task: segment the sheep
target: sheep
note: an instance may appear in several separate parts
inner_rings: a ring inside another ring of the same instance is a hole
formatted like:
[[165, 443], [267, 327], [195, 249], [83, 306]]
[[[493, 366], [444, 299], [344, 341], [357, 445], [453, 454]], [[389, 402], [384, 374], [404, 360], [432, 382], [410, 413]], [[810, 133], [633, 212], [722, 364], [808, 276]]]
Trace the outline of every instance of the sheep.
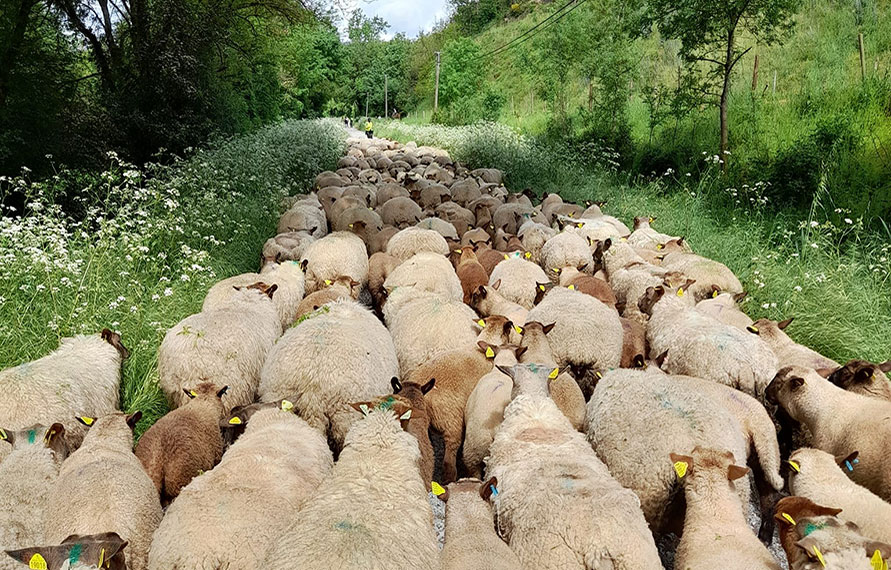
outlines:
[[523, 222], [531, 218], [532, 214], [532, 208], [520, 203], [506, 203], [498, 206], [494, 211], [492, 215], [492, 224], [496, 230], [501, 230], [508, 234], [516, 235]]
[[607, 223], [613, 226], [618, 236], [625, 237], [631, 235], [631, 230], [622, 222], [618, 219], [612, 216], [603, 214], [601, 208], [603, 204], [591, 203], [587, 208], [579, 217], [580, 221], [587, 223], [587, 220], [593, 220], [597, 222]]
[[840, 466], [831, 454], [815, 449], [803, 448], [795, 451], [789, 458], [790, 465], [794, 466], [789, 475], [789, 489], [795, 495], [804, 497], [822, 505], [831, 505], [842, 510], [841, 518], [856, 523], [865, 535], [877, 540], [891, 543], [891, 505], [865, 488], [850, 480], [845, 471], [851, 472], [859, 468], [858, 453], [853, 453], [842, 460]]
[[432, 230], [440, 234], [445, 240], [455, 243], [459, 241], [458, 233], [454, 225], [448, 221], [435, 217], [429, 217], [420, 221], [416, 226], [421, 229]]
[[421, 190], [418, 202], [422, 209], [426, 211], [432, 211], [442, 203], [450, 200], [451, 196], [449, 189], [441, 184], [434, 184]]
[[637, 248], [655, 250], [660, 245], [677, 238], [676, 237], [661, 233], [652, 229], [651, 224], [655, 221], [655, 217], [646, 217], [642, 216], [634, 218], [633, 230], [626, 240], [629, 245]]
[[272, 303], [278, 313], [282, 328], [286, 328], [291, 325], [296, 318], [297, 308], [304, 296], [305, 286], [305, 278], [298, 262], [294, 261], [287, 261], [281, 264], [273, 263], [266, 264], [260, 274], [252, 273], [246, 273], [227, 278], [215, 284], [209, 289], [202, 306], [202, 312], [208, 312], [223, 308], [232, 300], [239, 288], [254, 286], [258, 283], [277, 286], [274, 294]]
[[70, 449], [75, 449], [83, 438], [86, 429], [73, 418], [78, 415], [105, 415], [118, 408], [122, 363], [129, 357], [129, 353], [122, 343], [120, 335], [104, 328], [100, 334], [63, 338], [55, 351], [37, 360], [0, 371], [0, 420], [7, 429], [19, 429], [35, 424], [50, 425], [59, 420], [65, 427], [64, 441]]
[[430, 426], [442, 434], [444, 444], [443, 463], [443, 482], [448, 483], [457, 479], [457, 458], [464, 431], [464, 411], [468, 398], [479, 380], [492, 369], [493, 364], [489, 359], [495, 356], [494, 348], [480, 341], [477, 346], [470, 348], [463, 348], [440, 353], [412, 371], [408, 377], [408, 382], [423, 386], [435, 379], [435, 384], [425, 396], [426, 412], [430, 419]]
[[[112, 570], [126, 570], [125, 557], [123, 550], [128, 544], [116, 533], [105, 532], [91, 535], [72, 535], [58, 545], [33, 546], [13, 551], [5, 551], [11, 558], [31, 568], [38, 568], [80, 570], [87, 570], [105, 568]], [[16, 570], [23, 567], [16, 564]]]
[[229, 387], [220, 388], [209, 382], [201, 382], [193, 389], [183, 389], [190, 400], [183, 406], [172, 411], [161, 418], [146, 431], [140, 439], [135, 449], [135, 454], [142, 464], [158, 491], [162, 505], [166, 506], [178, 496], [181, 489], [202, 472], [211, 470], [222, 457], [223, 445], [219, 423], [225, 411], [221, 399]]
[[348, 409], [348, 403], [357, 399], [372, 397], [388, 393], [390, 378], [399, 374], [399, 367], [392, 339], [384, 327], [372, 312], [351, 300], [338, 300], [323, 307], [316, 316], [307, 319], [287, 331], [270, 351], [261, 372], [258, 393], [262, 402], [286, 399], [293, 402], [296, 410], [312, 427], [327, 435], [334, 444], [335, 452], [342, 443], [354, 417]]
[[411, 287], [419, 291], [427, 291], [440, 294], [451, 300], [461, 301], [464, 296], [460, 280], [446, 257], [434, 252], [420, 252], [392, 269], [383, 284], [384, 289], [389, 293], [398, 288]]
[[534, 363], [501, 370], [513, 378], [513, 399], [505, 410], [503, 421], [496, 431], [486, 462], [486, 476], [498, 478], [498, 493], [494, 501], [497, 522], [500, 532], [520, 560], [523, 568], [530, 570], [565, 570], [610, 567], [620, 570], [661, 568], [658, 552], [639, 507], [638, 498], [614, 480], [580, 433], [575, 431], [548, 395], [547, 380], [550, 372]]
[[370, 254], [373, 254], [379, 252], [385, 252], [390, 239], [400, 230], [392, 226], [385, 226], [370, 239], [367, 249]]
[[455, 236], [461, 236], [472, 228], [476, 222], [474, 214], [469, 210], [460, 206], [453, 201], [443, 202], [443, 203], [436, 208], [435, 213], [437, 217], [450, 223], [453, 227], [455, 231]]
[[660, 265], [667, 270], [681, 272], [689, 278], [695, 280], [695, 284], [690, 288], [690, 292], [697, 301], [711, 297], [715, 291], [739, 294], [743, 292], [742, 284], [732, 271], [723, 264], [691, 253], [679, 252], [673, 252], [665, 255]]
[[[670, 274], [661, 269], [641, 261], [642, 262], [632, 262], [625, 266], [619, 268], [607, 269], [609, 285], [614, 292], [617, 301], [616, 305], [624, 317], [634, 320], [641, 324], [646, 324], [648, 319], [647, 315], [640, 311], [639, 302], [644, 296], [648, 288], [663, 285], [666, 281], [674, 283], [680, 278], [680, 274]], [[610, 257], [604, 257], [608, 267]], [[611, 252], [618, 248], [611, 248]]]
[[554, 192], [544, 197], [539, 205], [540, 208], [543, 214], [547, 219], [549, 225], [553, 223], [556, 217], [556, 212], [564, 203], [562, 197]]
[[461, 247], [474, 247], [479, 244], [484, 244], [490, 247], [491, 245], [492, 237], [484, 230], [480, 228], [472, 228], [461, 235]]
[[[597, 299], [609, 307], [615, 308], [617, 303], [617, 299], [610, 285], [605, 281], [596, 277], [581, 272], [577, 269], [573, 267], [565, 267], [560, 270], [559, 275], [559, 285], [565, 287], [570, 288], [591, 296]], [[544, 280], [540, 280], [537, 282], [544, 282]]]
[[[755, 480], [765, 496], [784, 487], [780, 472], [780, 455], [773, 423], [759, 402], [731, 388], [702, 379], [685, 376], [661, 374], [655, 366], [644, 370], [619, 369], [606, 372], [597, 384], [587, 405], [586, 428], [588, 438], [597, 454], [620, 483], [636, 493], [647, 521], [656, 532], [679, 531], [672, 525], [683, 520], [673, 496], [674, 474], [667, 462], [654, 462], [652, 458], [667, 457], [670, 452], [688, 453], [698, 445], [725, 449], [732, 452], [737, 463], [745, 464], [751, 448], [756, 453], [761, 472]], [[741, 485], [737, 487], [742, 504], [748, 503], [749, 485]], [[763, 527], [762, 536], [773, 531], [768, 527]]]
[[378, 211], [384, 224], [393, 226], [399, 229], [404, 229], [408, 227], [413, 226], [421, 220], [423, 216], [422, 209], [414, 201], [407, 197], [402, 196], [392, 198], [378, 207]]
[[647, 353], [646, 340], [646, 328], [638, 322], [624, 318], [620, 318], [623, 331], [623, 345], [620, 366], [623, 368], [644, 368]]
[[[315, 237], [320, 238], [324, 236], [327, 232], [327, 221], [331, 219], [330, 211], [332, 206], [343, 194], [344, 189], [341, 187], [326, 187], [319, 190], [316, 194], [321, 206], [325, 219], [325, 227], [326, 231], [315, 231], [311, 232]], [[302, 225], [305, 225], [311, 222], [306, 222]]]
[[332, 222], [332, 229], [335, 231], [350, 231], [362, 238], [364, 242], [369, 243], [372, 236], [383, 229], [383, 223], [379, 215], [371, 209], [363, 205], [356, 205], [342, 211]]
[[747, 315], [739, 309], [738, 304], [747, 295], [744, 293], [735, 295], [728, 293], [719, 293], [712, 297], [699, 301], [696, 305], [696, 310], [713, 318], [727, 325], [743, 330], [752, 325], [754, 321]]
[[449, 247], [444, 237], [439, 233], [431, 229], [425, 229], [418, 227], [409, 227], [400, 231], [391, 237], [387, 245], [386, 253], [405, 261], [417, 254], [423, 252], [429, 252], [447, 256], [449, 252]]
[[342, 275], [348, 276], [363, 285], [367, 284], [368, 266], [368, 257], [365, 244], [359, 237], [350, 232], [334, 232], [310, 244], [306, 249], [300, 264], [306, 275], [305, 294], [309, 294], [323, 288], [325, 280], [333, 280]]
[[761, 398], [778, 367], [776, 356], [767, 344], [757, 336], [724, 324], [693, 309], [694, 303], [692, 295], [687, 293], [689, 280], [683, 286], [667, 288], [663, 286], [648, 287], [645, 296], [637, 303], [641, 312], [650, 316], [647, 332], [647, 338], [653, 355], [669, 351], [661, 369], [672, 374], [685, 374], [704, 378], [736, 388], [753, 396]]
[[[221, 462], [213, 469], [196, 478], [182, 490], [178, 498], [169, 508], [154, 536], [149, 556], [149, 570], [167, 570], [177, 568], [226, 568], [232, 570], [251, 570], [261, 567], [266, 551], [294, 519], [296, 514], [331, 471], [333, 464], [332, 456], [324, 436], [290, 411], [272, 405], [253, 414], [248, 421], [243, 435], [226, 451]], [[277, 516], [287, 512], [290, 516]]]
[[479, 379], [467, 399], [464, 411], [464, 420], [465, 432], [462, 456], [465, 467], [470, 476], [480, 478], [483, 474], [483, 461], [493, 440], [495, 432], [503, 419], [504, 408], [510, 403], [513, 384], [512, 379], [498, 368], [499, 366], [510, 368], [518, 363], [517, 357], [525, 352], [526, 348], [512, 345], [493, 346], [494, 357], [493, 362], [494, 368]]
[[331, 186], [338, 187], [346, 186], [349, 182], [335, 173], [330, 171], [324, 171], [316, 176], [314, 188], [319, 189]]
[[496, 267], [503, 261], [506, 260], [505, 253], [492, 249], [487, 243], [477, 243], [474, 248], [474, 252], [478, 260], [486, 271], [487, 275], [491, 275]]
[[380, 312], [386, 300], [387, 293], [384, 284], [389, 274], [402, 262], [399, 259], [383, 252], [375, 252], [369, 259], [368, 289], [371, 296], [374, 308]]
[[676, 553], [675, 564], [677, 568], [696, 569], [717, 568], [746, 570], [763, 569], [780, 570], [780, 565], [750, 529], [746, 520], [734, 481], [746, 476], [750, 469], [735, 464], [734, 453], [698, 446], [692, 450], [691, 455], [669, 454], [684, 488], [687, 505], [682, 537]]
[[342, 197], [353, 197], [361, 199], [366, 207], [373, 208], [377, 202], [377, 198], [375, 186], [366, 184], [361, 186], [351, 186], [345, 188]]
[[887, 443], [891, 438], [891, 422], [883, 420], [891, 415], [891, 402], [881, 400], [846, 391], [834, 385], [811, 369], [791, 365], [780, 370], [767, 388], [768, 401], [779, 404], [793, 419], [805, 425], [811, 431], [813, 447], [835, 455], [846, 455], [853, 451], [859, 451], [859, 465], [850, 475], [851, 479], [886, 500], [891, 502], [891, 464], [887, 454]]
[[363, 199], [353, 196], [344, 196], [342, 195], [327, 209], [327, 217], [332, 231], [344, 231], [348, 228], [341, 226], [341, 217], [343, 213], [354, 208], [359, 208], [367, 210], [367, 206]]
[[299, 261], [305, 249], [315, 238], [310, 234], [306, 232], [286, 232], [269, 239], [264, 244], [261, 257], [261, 268], [270, 262], [281, 263], [288, 261]]
[[435, 377], [422, 386], [412, 382], [401, 383], [398, 378], [392, 377], [391, 382], [393, 389], [393, 394], [405, 400], [406, 404], [411, 408], [412, 413], [407, 425], [406, 430], [418, 440], [420, 455], [420, 474], [429, 490], [433, 480], [434, 464], [434, 458], [432, 444], [429, 437], [430, 418], [427, 412], [424, 396], [432, 390], [436, 381]]
[[269, 287], [259, 284], [239, 289], [227, 304], [216, 309], [189, 316], [167, 331], [160, 347], [158, 357], [159, 384], [172, 408], [178, 407], [189, 400], [182, 389], [192, 387], [196, 379], [212, 382], [218, 386], [229, 386], [226, 408], [253, 403], [260, 378], [260, 372], [268, 352], [282, 333], [281, 322], [271, 299], [277, 289], [276, 284]]
[[485, 316], [496, 315], [500, 315], [515, 323], [524, 323], [529, 313], [529, 310], [518, 304], [508, 300], [500, 294], [499, 289], [502, 282], [496, 281], [492, 286], [484, 285], [479, 286], [471, 295], [470, 304], [479, 314]]
[[466, 208], [466, 205], [481, 197], [480, 186], [476, 180], [471, 178], [454, 182], [450, 187], [451, 199], [458, 205]]
[[156, 488], [133, 452], [133, 428], [142, 416], [140, 412], [130, 415], [116, 412], [100, 418], [82, 418], [90, 427], [81, 447], [69, 456], [62, 466], [57, 479], [47, 496], [46, 541], [58, 543], [72, 534], [88, 534], [106, 532], [115, 532], [128, 542], [128, 569], [143, 570], [147, 567], [147, 558], [152, 535], [162, 518], [161, 506]]
[[891, 401], [891, 386], [885, 374], [891, 370], [891, 360], [878, 364], [860, 360], [853, 360], [833, 370], [816, 370], [822, 375], [828, 378], [830, 382], [848, 391], [885, 400]]
[[298, 202], [281, 215], [278, 225], [276, 233], [281, 234], [292, 232], [304, 232], [317, 239], [322, 237], [327, 234], [327, 221], [326, 212], [313, 205], [303, 202]]
[[777, 356], [779, 367], [795, 365], [816, 369], [828, 368], [835, 369], [841, 367], [838, 363], [821, 355], [814, 350], [794, 342], [783, 330], [794, 320], [791, 318], [778, 322], [763, 318], [746, 327], [749, 332], [757, 335], [764, 340]]
[[403, 377], [408, 377], [418, 367], [440, 353], [463, 348], [471, 348], [475, 346], [477, 334], [476, 325], [479, 316], [459, 299], [450, 298], [433, 292], [420, 291], [413, 287], [401, 287], [389, 294], [383, 313], [385, 321], [392, 337], [399, 361], [399, 366]]
[[803, 556], [797, 552], [790, 560], [790, 569], [795, 570], [803, 569], [816, 570], [825, 568], [833, 570], [883, 569], [887, 567], [886, 559], [891, 557], [891, 545], [864, 537], [857, 525], [851, 522], [843, 522], [834, 516], [827, 515], [804, 517], [791, 527], [789, 542], [797, 540], [792, 547], [804, 552]]
[[521, 564], [518, 558], [497, 534], [494, 527], [494, 513], [490, 501], [497, 490], [497, 479], [493, 477], [484, 482], [477, 478], [463, 479], [450, 484], [444, 492], [438, 496], [445, 504], [445, 541], [441, 556], [441, 570], [517, 570]]
[[[0, 550], [21, 548], [30, 544], [37, 544], [44, 541], [44, 520], [46, 516], [46, 496], [58, 475], [59, 466], [65, 456], [65, 446], [62, 440], [64, 428], [60, 422], [50, 426], [34, 425], [22, 430], [12, 430], [0, 429], [0, 437], [15, 448], [0, 465]], [[15, 570], [20, 567], [4, 556], [0, 560], [0, 567], [4, 570]]]
[[550, 291], [538, 305], [529, 312], [527, 322], [533, 321], [545, 324], [556, 323], [553, 329], [547, 336], [556, 362], [561, 368], [570, 366], [584, 393], [587, 398], [593, 388], [595, 368], [603, 370], [620, 367], [624, 334], [618, 313], [587, 294], [563, 288], [555, 288]]
[[800, 538], [795, 527], [800, 522], [818, 517], [834, 516], [841, 512], [841, 509], [822, 506], [815, 503], [804, 497], [788, 496], [779, 500], [775, 508], [774, 518], [777, 524], [779, 538], [790, 568], [798, 568], [807, 563], [808, 559], [805, 552], [795, 544]]
[[409, 192], [402, 185], [394, 183], [386, 183], [377, 187], [376, 194], [377, 204], [382, 205], [392, 198], [401, 197], [409, 197]]
[[540, 266], [524, 258], [509, 258], [498, 264], [493, 270], [488, 282], [491, 287], [497, 282], [502, 283], [497, 291], [509, 301], [516, 303], [528, 310], [532, 309], [536, 295], [537, 283], [548, 282], [548, 277]]
[[500, 346], [509, 344], [512, 333], [516, 331], [516, 326], [510, 320], [503, 316], [499, 315], [492, 315], [476, 321], [478, 326], [482, 329], [477, 337], [477, 342], [482, 341], [494, 346]]
[[418, 471], [419, 453], [416, 438], [403, 430], [394, 412], [364, 404], [369, 411], [364, 418], [354, 423], [346, 438], [344, 448], [336, 465], [309, 499], [289, 528], [275, 540], [260, 567], [270, 570], [288, 570], [295, 568], [306, 570], [385, 568], [389, 570], [433, 570], [439, 567], [437, 544], [433, 533], [432, 514], [426, 487]]
[[[585, 416], [585, 397], [580, 387], [576, 381], [567, 371], [558, 374], [556, 378], [550, 379], [548, 386], [551, 397], [557, 406], [569, 420], [574, 429], [581, 430], [584, 424]], [[554, 323], [547, 325], [532, 321], [525, 324], [522, 328], [519, 357], [522, 364], [535, 363], [550, 369], [557, 368], [557, 364], [547, 336], [554, 327]]]
[[520, 239], [524, 249], [530, 253], [530, 261], [541, 264], [541, 250], [546, 241], [557, 234], [555, 230], [544, 224], [539, 223], [532, 220], [527, 220], [522, 224], [518, 230], [517, 235]]
[[484, 287], [489, 281], [489, 277], [486, 271], [479, 262], [472, 248], [465, 247], [459, 250], [455, 250], [460, 256], [455, 269], [461, 284], [463, 295], [462, 299], [464, 303], [470, 305], [473, 298], [473, 293], [477, 291], [480, 287]]
[[572, 233], [562, 232], [551, 238], [541, 248], [541, 265], [553, 282], [558, 282], [560, 270], [565, 267], [573, 267], [583, 272], [591, 273], [592, 255], [585, 240], [579, 236]]

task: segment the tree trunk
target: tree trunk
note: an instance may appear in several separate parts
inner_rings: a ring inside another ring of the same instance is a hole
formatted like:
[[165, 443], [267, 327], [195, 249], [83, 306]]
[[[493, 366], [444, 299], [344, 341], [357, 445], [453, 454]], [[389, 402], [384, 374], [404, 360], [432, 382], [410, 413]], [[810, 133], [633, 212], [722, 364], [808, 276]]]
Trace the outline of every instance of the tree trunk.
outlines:
[[0, 108], [5, 107], [6, 100], [8, 96], [8, 89], [10, 73], [13, 66], [18, 55], [18, 51], [24, 39], [25, 34], [30, 18], [31, 11], [36, 3], [36, 0], [21, 0], [15, 15], [12, 32], [9, 39], [9, 43], [0, 52]]
[[719, 105], [720, 125], [720, 157], [722, 161], [722, 171], [726, 172], [729, 155], [725, 153], [729, 147], [728, 107], [729, 101], [730, 84], [733, 61], [734, 29], [728, 30], [725, 60], [723, 68], [723, 82]]

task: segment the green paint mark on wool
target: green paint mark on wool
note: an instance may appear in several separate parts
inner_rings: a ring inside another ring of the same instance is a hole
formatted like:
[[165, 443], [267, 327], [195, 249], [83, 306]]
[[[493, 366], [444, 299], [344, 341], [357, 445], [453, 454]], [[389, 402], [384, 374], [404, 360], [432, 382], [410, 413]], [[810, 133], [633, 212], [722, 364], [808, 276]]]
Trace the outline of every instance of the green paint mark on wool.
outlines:
[[35, 430], [29, 430], [28, 433], [28, 443], [30, 444], [34, 444], [36, 436], [36, 434]]
[[388, 398], [381, 402], [381, 403], [378, 407], [383, 410], [388, 410], [392, 409], [394, 402], [395, 404], [395, 399], [393, 396], [389, 396]]
[[807, 536], [812, 533], [818, 530], [822, 529], [827, 525], [824, 523], [817, 524], [811, 523], [806, 523], [804, 531], [804, 536]]
[[69, 563], [73, 564], [79, 561], [82, 553], [83, 545], [81, 544], [75, 544], [71, 549], [69, 555]]
[[319, 315], [327, 313], [330, 311], [329, 305], [324, 305], [317, 310], [302, 316], [294, 322], [291, 326], [291, 328], [295, 327], [305, 321]]

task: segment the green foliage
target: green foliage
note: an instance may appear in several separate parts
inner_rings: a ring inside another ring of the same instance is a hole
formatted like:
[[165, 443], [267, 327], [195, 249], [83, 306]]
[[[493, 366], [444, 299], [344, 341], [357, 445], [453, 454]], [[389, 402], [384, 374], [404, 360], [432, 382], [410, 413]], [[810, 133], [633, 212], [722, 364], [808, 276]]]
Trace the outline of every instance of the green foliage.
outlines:
[[453, 22], [465, 33], [472, 34], [480, 32], [490, 23], [511, 12], [513, 0], [448, 0], [453, 10]]
[[[265, 128], [251, 135], [217, 142], [190, 158], [167, 166], [151, 164], [142, 170], [111, 153], [106, 170], [86, 177], [65, 172], [45, 181], [0, 177], [0, 200], [14, 191], [27, 194], [25, 211], [0, 211], [0, 363], [1, 369], [37, 358], [55, 349], [63, 336], [94, 333], [106, 327], [120, 331], [132, 358], [123, 366], [122, 410], [143, 410], [145, 427], [167, 410], [157, 382], [157, 349], [167, 329], [183, 318], [200, 310], [207, 289], [220, 278], [257, 269], [258, 254], [264, 241], [275, 232], [281, 197], [307, 190], [318, 171], [333, 168], [343, 149], [343, 131], [335, 123], [289, 121]], [[59, 204], [71, 196], [81, 207], [73, 214]]]

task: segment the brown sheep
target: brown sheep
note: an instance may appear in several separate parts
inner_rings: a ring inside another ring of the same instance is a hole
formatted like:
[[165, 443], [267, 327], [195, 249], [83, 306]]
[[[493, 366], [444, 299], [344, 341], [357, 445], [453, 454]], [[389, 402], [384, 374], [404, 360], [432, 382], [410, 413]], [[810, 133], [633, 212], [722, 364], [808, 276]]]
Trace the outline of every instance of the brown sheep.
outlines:
[[411, 404], [412, 413], [406, 430], [417, 439], [421, 456], [420, 461], [420, 467], [421, 477], [430, 491], [433, 476], [434, 466], [434, 459], [433, 450], [429, 435], [430, 418], [428, 414], [424, 396], [434, 388], [436, 380], [432, 379], [422, 386], [411, 382], [402, 383], [394, 376], [391, 380], [393, 393], [407, 399]]
[[487, 276], [491, 276], [493, 270], [499, 263], [505, 259], [505, 254], [489, 247], [489, 245], [485, 243], [479, 243], [474, 247], [474, 251], [478, 260], [485, 270], [486, 270]]
[[610, 286], [606, 281], [582, 272], [575, 268], [567, 267], [561, 270], [559, 275], [559, 284], [568, 288], [577, 290], [581, 292], [594, 297], [610, 307], [615, 308], [617, 303], [615, 294]]
[[477, 258], [472, 248], [466, 247], [455, 251], [460, 253], [460, 257], [456, 268], [456, 272], [461, 283], [463, 294], [463, 302], [469, 305], [471, 301], [473, 292], [477, 290], [480, 286], [488, 285], [489, 275]]
[[314, 292], [302, 299], [297, 308], [295, 322], [304, 316], [317, 310], [322, 306], [340, 299], [350, 298], [356, 301], [360, 291], [360, 283], [347, 276], [342, 276], [334, 280], [323, 289]]
[[492, 315], [481, 319], [476, 323], [483, 329], [477, 338], [477, 342], [482, 341], [494, 346], [502, 346], [510, 343], [511, 333], [513, 330], [519, 335], [522, 328], [515, 325], [507, 318], [501, 315]]
[[388, 276], [396, 267], [402, 263], [401, 259], [381, 251], [373, 254], [369, 259], [368, 284], [368, 288], [371, 295], [374, 308], [380, 313], [386, 300], [387, 293], [384, 284]]
[[885, 374], [891, 370], [891, 360], [879, 364], [875, 364], [862, 360], [851, 360], [843, 366], [836, 369], [820, 369], [816, 371], [834, 384], [848, 391], [872, 397], [891, 401], [891, 384]]
[[623, 368], [644, 368], [647, 353], [646, 340], [646, 328], [638, 322], [630, 319], [620, 318], [623, 330], [623, 346], [620, 366]]
[[202, 382], [193, 390], [184, 389], [190, 400], [183, 406], [167, 414], [147, 430], [138, 443], [135, 453], [158, 490], [163, 505], [176, 498], [182, 488], [201, 472], [210, 470], [222, 458], [223, 444], [219, 422], [226, 412], [221, 400], [229, 386], [219, 389], [212, 383]]

